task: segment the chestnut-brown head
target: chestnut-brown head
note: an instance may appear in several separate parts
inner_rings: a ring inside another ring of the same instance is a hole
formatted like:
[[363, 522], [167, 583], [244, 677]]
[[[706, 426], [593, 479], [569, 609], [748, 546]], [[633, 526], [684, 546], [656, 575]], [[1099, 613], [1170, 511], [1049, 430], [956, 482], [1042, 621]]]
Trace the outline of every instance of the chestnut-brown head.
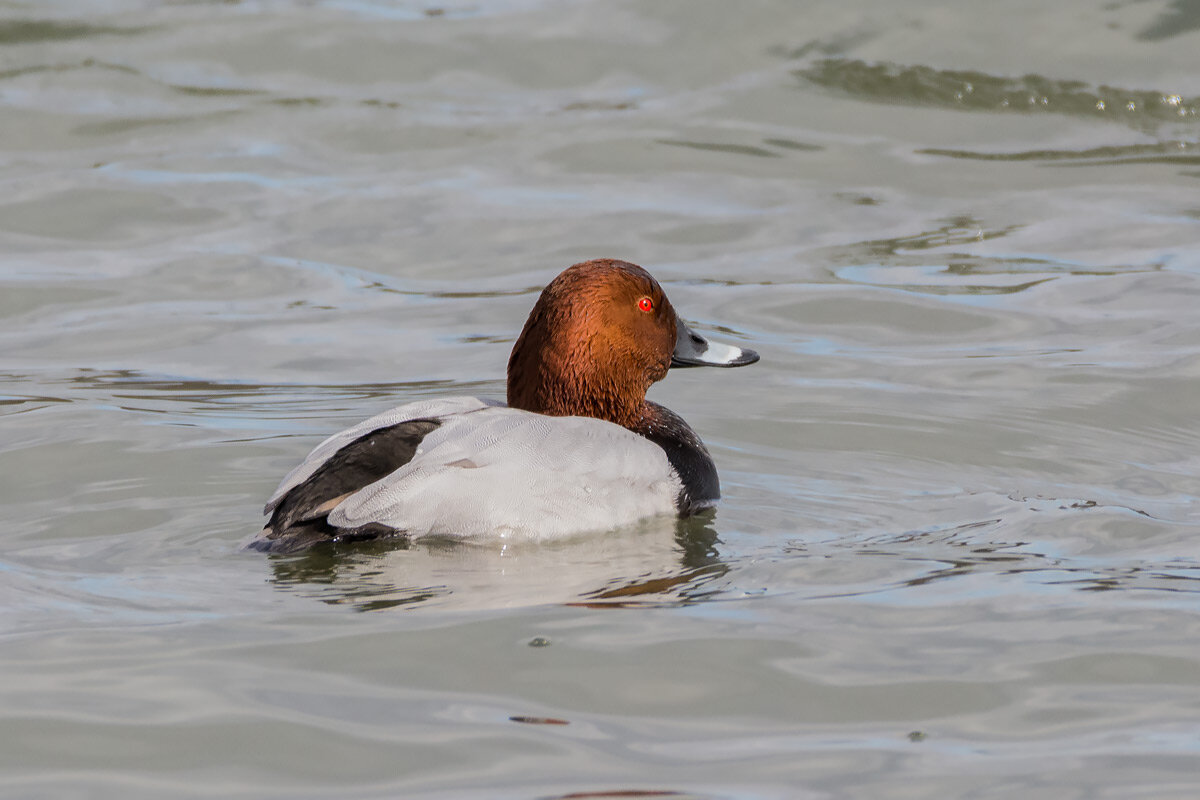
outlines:
[[508, 365], [508, 402], [511, 407], [556, 416], [572, 415], [597, 417], [643, 433], [654, 414], [644, 398], [649, 387], [665, 376], [670, 367], [710, 366], [733, 367], [754, 363], [759, 356], [751, 350], [709, 341], [688, 328], [677, 315], [657, 281], [641, 267], [624, 261], [601, 259], [576, 264], [561, 273], [543, 290], [514, 346]]
[[513, 349], [508, 366], [508, 405], [543, 414], [593, 416], [632, 428], [642, 411], [647, 389], [667, 374], [675, 347], [677, 330], [676, 314], [656, 280], [641, 267], [627, 262], [605, 259], [578, 263], [558, 275], [543, 291]]

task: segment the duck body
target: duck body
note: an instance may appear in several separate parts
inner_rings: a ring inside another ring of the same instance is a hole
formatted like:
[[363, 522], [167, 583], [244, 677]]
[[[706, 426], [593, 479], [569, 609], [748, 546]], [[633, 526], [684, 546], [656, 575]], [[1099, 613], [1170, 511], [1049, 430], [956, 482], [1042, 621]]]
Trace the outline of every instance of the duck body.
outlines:
[[381, 413], [323, 441], [282, 482], [265, 507], [269, 523], [248, 546], [262, 551], [291, 552], [321, 543], [386, 537], [543, 540], [617, 527], [657, 514], [690, 514], [713, 505], [721, 494], [715, 465], [700, 439], [680, 416], [644, 398], [646, 389], [672, 366], [738, 366], [758, 360], [752, 351], [707, 342], [679, 321], [658, 284], [641, 268], [625, 262], [603, 260], [574, 265], [545, 288], [513, 350], [508, 369], [508, 402], [459, 396], [411, 403]]

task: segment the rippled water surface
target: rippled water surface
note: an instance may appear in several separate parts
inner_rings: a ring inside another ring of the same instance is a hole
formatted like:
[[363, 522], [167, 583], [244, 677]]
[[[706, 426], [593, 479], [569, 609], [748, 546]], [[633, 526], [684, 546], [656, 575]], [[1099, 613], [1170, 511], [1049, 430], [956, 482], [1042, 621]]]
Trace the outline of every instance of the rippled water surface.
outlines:
[[[936, 3], [499, 0], [485, 2], [8, 0], [0, 4], [0, 795], [5, 797], [552, 798], [1197, 798], [1200, 790], [1200, 7], [1194, 0]], [[506, 355], [539, 288], [568, 263], [607, 255], [648, 266], [694, 326], [761, 351], [756, 367], [674, 373], [650, 395], [683, 414], [707, 441], [721, 470], [725, 500], [713, 517], [661, 521], [550, 545], [365, 547], [273, 558], [241, 551], [276, 481], [324, 435], [397, 403], [458, 392], [502, 397]]]

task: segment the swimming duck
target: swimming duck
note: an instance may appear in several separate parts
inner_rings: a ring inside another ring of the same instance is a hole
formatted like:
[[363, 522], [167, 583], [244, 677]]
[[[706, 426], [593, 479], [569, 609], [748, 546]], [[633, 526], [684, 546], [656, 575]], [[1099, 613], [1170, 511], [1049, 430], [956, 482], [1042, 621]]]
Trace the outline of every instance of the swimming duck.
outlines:
[[721, 494], [715, 464], [701, 440], [678, 414], [645, 398], [647, 390], [673, 367], [738, 367], [758, 361], [752, 350], [711, 342], [690, 330], [678, 317], [658, 282], [643, 268], [624, 261], [602, 259], [575, 264], [544, 288], [513, 348], [507, 367], [507, 405], [491, 398], [455, 397], [409, 403], [380, 414], [323, 441], [285, 478], [266, 504], [267, 526], [248, 546], [261, 551], [292, 552], [323, 542], [341, 542], [399, 536], [468, 539], [547, 539], [615, 527], [657, 514], [689, 515], [714, 504]]

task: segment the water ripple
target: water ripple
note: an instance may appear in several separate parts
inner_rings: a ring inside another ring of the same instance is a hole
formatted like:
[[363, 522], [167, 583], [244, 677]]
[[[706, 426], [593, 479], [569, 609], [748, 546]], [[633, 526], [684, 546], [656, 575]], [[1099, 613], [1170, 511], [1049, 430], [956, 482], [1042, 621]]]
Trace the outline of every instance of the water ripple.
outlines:
[[1090, 86], [1082, 81], [1058, 80], [1037, 75], [1009, 78], [971, 70], [945, 70], [927, 66], [868, 62], [855, 59], [827, 58], [795, 71], [796, 76], [812, 84], [870, 102], [922, 105], [955, 110], [1001, 112], [1020, 114], [1064, 114], [1092, 119], [1115, 120], [1135, 127], [1153, 129], [1166, 122], [1196, 122], [1200, 106], [1200, 97], [1185, 97], [1177, 93]]

